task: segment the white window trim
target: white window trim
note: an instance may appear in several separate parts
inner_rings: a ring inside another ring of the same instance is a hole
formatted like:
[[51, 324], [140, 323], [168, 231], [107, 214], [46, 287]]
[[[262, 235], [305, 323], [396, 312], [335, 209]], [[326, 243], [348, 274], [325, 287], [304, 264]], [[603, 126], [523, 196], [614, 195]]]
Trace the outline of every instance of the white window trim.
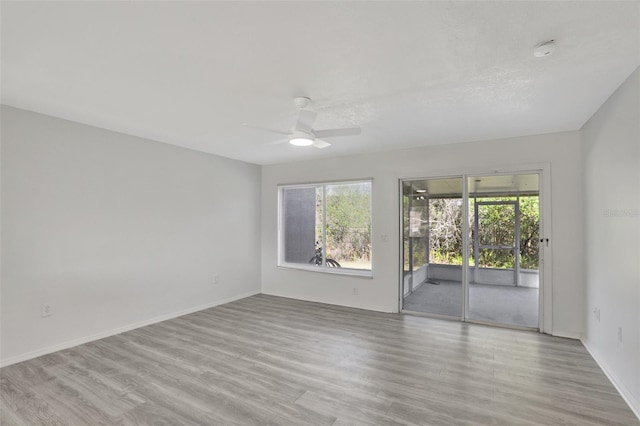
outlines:
[[[293, 188], [322, 188], [323, 210], [322, 244], [323, 253], [326, 253], [326, 202], [325, 189], [327, 185], [371, 183], [371, 192], [370, 211], [373, 216], [373, 178], [342, 180], [329, 181], [278, 185], [277, 236], [277, 267], [281, 269], [290, 269], [301, 270], [311, 272], [369, 278], [373, 278], [373, 239], [371, 237], [372, 242], [371, 255], [371, 269], [365, 270], [364, 269], [340, 268], [327, 267], [325, 264], [325, 256], [323, 256], [323, 266], [314, 266], [302, 264], [284, 262], [284, 255], [283, 214], [284, 209], [283, 202], [283, 190]], [[373, 237], [373, 219], [371, 216], [372, 225], [371, 236]]]

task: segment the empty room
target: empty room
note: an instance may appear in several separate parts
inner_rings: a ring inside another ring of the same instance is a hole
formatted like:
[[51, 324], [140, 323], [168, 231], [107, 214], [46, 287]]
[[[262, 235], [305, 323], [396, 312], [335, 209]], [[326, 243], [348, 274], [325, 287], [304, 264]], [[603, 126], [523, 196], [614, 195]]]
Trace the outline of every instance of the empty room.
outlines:
[[161, 1], [4, 1], [0, 2], [1, 111], [0, 118], [0, 425], [4, 426], [71, 425], [640, 425], [640, 1]]

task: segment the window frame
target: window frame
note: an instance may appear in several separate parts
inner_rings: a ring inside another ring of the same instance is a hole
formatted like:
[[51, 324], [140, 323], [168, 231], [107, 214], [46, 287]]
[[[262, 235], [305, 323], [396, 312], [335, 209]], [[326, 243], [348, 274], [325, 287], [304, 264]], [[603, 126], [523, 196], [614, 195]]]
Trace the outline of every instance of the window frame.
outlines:
[[[373, 258], [373, 178], [364, 178], [360, 179], [338, 180], [328, 181], [277, 185], [278, 195], [277, 222], [277, 267], [284, 269], [292, 269], [338, 275], [343, 275], [368, 278], [373, 278], [374, 263]], [[284, 237], [284, 193], [285, 189], [306, 188], [322, 189], [322, 247], [323, 253], [326, 253], [326, 226], [327, 222], [326, 211], [326, 187], [333, 185], [364, 184], [369, 182], [371, 190], [369, 206], [371, 225], [371, 247], [370, 251], [371, 261], [371, 265], [370, 269], [358, 269], [342, 267], [338, 268], [330, 267], [326, 266], [326, 256], [323, 255], [323, 265], [319, 266], [308, 264], [285, 262], [284, 257], [285, 242]]]

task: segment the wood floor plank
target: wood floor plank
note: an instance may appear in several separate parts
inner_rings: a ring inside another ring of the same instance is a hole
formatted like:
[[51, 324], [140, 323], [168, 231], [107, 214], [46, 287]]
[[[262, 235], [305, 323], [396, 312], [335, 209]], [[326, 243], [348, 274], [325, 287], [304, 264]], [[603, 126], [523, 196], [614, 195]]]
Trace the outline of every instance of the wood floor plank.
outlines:
[[637, 419], [580, 342], [536, 333], [426, 318], [375, 312], [264, 295], [258, 295], [156, 324], [0, 369], [2, 425], [271, 425], [541, 425], [640, 425]]
[[47, 401], [42, 399], [33, 392], [28, 385], [21, 384], [17, 385], [5, 377], [0, 377], [0, 392], [2, 404], [2, 411], [0, 415], [0, 419], [2, 419], [2, 425], [35, 425], [62, 426], [69, 423], [69, 419], [62, 419], [52, 406], [52, 401]]

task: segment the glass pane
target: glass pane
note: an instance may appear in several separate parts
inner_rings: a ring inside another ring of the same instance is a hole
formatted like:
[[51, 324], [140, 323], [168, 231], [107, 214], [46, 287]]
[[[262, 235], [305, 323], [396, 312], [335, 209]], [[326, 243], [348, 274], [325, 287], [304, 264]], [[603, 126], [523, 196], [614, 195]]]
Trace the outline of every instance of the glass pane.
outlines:
[[479, 267], [482, 268], [507, 269], [513, 270], [515, 263], [515, 257], [514, 250], [494, 249], [479, 249]]
[[322, 263], [321, 250], [317, 252], [317, 247], [321, 247], [320, 243], [322, 232], [322, 189], [315, 187], [283, 188], [283, 210], [282, 215], [284, 248], [283, 252], [284, 262], [310, 265]]
[[403, 182], [403, 212], [404, 254], [403, 309], [407, 310], [447, 316], [460, 317], [462, 310], [462, 178], [448, 178]]
[[412, 262], [411, 256], [413, 248], [410, 248], [409, 227], [409, 206], [411, 202], [410, 198], [411, 196], [411, 183], [403, 182], [403, 189], [402, 197], [403, 203], [402, 214], [403, 234], [403, 245], [402, 249], [403, 259], [403, 276], [405, 279], [403, 281], [403, 294], [410, 292], [410, 281], [406, 277], [411, 276], [410, 275]]
[[437, 264], [456, 265], [462, 265], [462, 198], [437, 198], [429, 200], [430, 218], [429, 223], [430, 245], [430, 262]]
[[481, 245], [504, 246], [514, 246], [515, 236], [515, 230], [514, 226], [515, 220], [515, 204], [482, 204], [478, 203], [478, 216], [479, 226], [478, 230], [480, 243]]
[[327, 266], [366, 270], [371, 270], [371, 182], [326, 185], [326, 236]]
[[427, 250], [428, 238], [428, 199], [416, 199], [413, 203], [411, 210], [409, 212], [409, 236], [413, 245], [412, 250], [413, 259], [412, 266], [414, 271], [418, 270], [426, 265], [428, 261], [428, 254]]
[[536, 194], [535, 196], [530, 196], [520, 197], [520, 202], [519, 206], [520, 212], [520, 267], [524, 270], [538, 271], [539, 267], [539, 237], [540, 219], [539, 198]]
[[[537, 240], [539, 232], [538, 174], [528, 175], [497, 175], [474, 177], [468, 179], [470, 232], [469, 252], [468, 318], [472, 320], [536, 328], [538, 327], [538, 263]], [[525, 264], [535, 266], [535, 270], [525, 271], [520, 268]], [[486, 248], [486, 246], [507, 246], [513, 249]], [[475, 215], [476, 211], [478, 219], [476, 224]], [[507, 202], [514, 204], [500, 204]]]

